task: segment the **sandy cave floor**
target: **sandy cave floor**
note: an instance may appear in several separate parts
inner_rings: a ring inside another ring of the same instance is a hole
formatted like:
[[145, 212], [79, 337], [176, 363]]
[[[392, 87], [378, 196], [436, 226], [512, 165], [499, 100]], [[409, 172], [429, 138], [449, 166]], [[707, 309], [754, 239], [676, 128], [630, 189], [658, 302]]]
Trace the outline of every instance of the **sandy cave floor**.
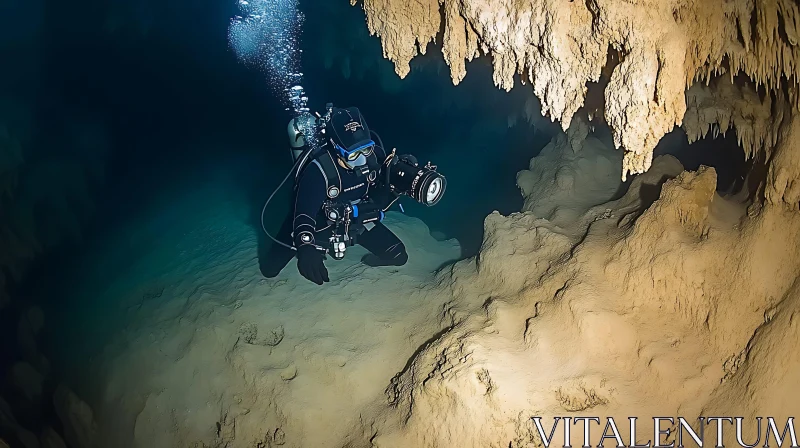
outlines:
[[299, 446], [323, 447], [346, 438], [345, 431], [356, 424], [359, 410], [382, 395], [389, 379], [402, 369], [417, 348], [437, 329], [417, 329], [441, 311], [443, 304], [424, 290], [434, 271], [445, 262], [458, 258], [460, 251], [456, 241], [436, 242], [422, 221], [391, 212], [385, 221], [407, 244], [411, 262], [403, 267], [370, 268], [358, 262], [365, 251], [354, 247], [344, 261], [327, 261], [332, 282], [321, 288], [301, 278], [293, 260], [277, 279], [264, 279], [258, 271], [255, 230], [244, 221], [247, 211], [234, 194], [212, 184], [178, 196], [168, 195], [129, 227], [136, 232], [123, 232], [92, 257], [106, 265], [121, 265], [115, 261], [125, 257], [126, 268], [111, 275], [101, 267], [85, 279], [95, 291], [84, 288], [85, 303], [73, 325], [80, 328], [76, 350], [91, 356], [91, 374], [83, 379], [89, 403], [94, 408], [104, 446], [171, 447], [234, 442], [234, 446], [255, 446], [258, 442]]
[[[686, 172], [674, 156], [659, 156], [649, 172], [635, 178], [624, 196], [608, 201], [585, 193], [601, 187], [611, 198], [618, 187], [580, 173], [595, 166], [582, 161], [602, 155], [597, 145], [571, 146], [566, 139], [556, 139], [531, 165], [522, 189], [542, 193], [525, 203], [533, 212], [488, 215], [480, 255], [448, 265], [461, 253], [456, 243], [436, 241], [421, 221], [392, 213], [387, 222], [408, 245], [411, 263], [401, 268], [372, 269], [357, 263], [364, 250], [354, 249], [345, 261], [328, 263], [332, 280], [324, 289], [301, 279], [292, 263], [278, 280], [263, 280], [256, 266], [256, 232], [247, 223], [243, 195], [212, 182], [167, 195], [95, 251], [93, 268], [82, 281], [81, 301], [66, 319], [64, 350], [83, 377], [78, 391], [95, 410], [100, 446], [139, 447], [486, 447], [541, 448], [530, 416], [599, 415], [627, 421], [627, 417], [771, 414], [781, 419], [796, 412], [798, 358], [793, 353], [774, 363], [779, 344], [799, 345], [797, 326], [800, 223], [794, 213], [777, 206], [749, 207], [743, 198], [718, 196], [714, 169]], [[571, 204], [568, 214], [556, 204]]]

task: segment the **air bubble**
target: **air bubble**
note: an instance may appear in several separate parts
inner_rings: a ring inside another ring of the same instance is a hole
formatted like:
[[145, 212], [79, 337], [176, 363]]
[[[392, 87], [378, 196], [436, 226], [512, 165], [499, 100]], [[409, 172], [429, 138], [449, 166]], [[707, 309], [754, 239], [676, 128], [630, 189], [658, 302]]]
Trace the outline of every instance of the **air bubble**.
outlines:
[[301, 85], [303, 74], [300, 70], [300, 55], [303, 51], [298, 48], [299, 37], [305, 17], [298, 9], [298, 0], [238, 0], [239, 12], [231, 21], [228, 34], [229, 44], [236, 52], [239, 59], [244, 63], [256, 66], [267, 75], [268, 82], [276, 94], [284, 96], [284, 102], [297, 113], [309, 111], [307, 105], [308, 99]]

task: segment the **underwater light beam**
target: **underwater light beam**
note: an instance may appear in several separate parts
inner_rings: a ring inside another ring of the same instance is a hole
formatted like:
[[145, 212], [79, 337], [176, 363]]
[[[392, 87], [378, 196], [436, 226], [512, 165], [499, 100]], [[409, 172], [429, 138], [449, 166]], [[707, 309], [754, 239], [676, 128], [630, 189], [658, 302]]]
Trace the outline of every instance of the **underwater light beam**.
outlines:
[[286, 109], [293, 111], [295, 116], [308, 110], [307, 103], [308, 99], [302, 86], [303, 74], [300, 69], [300, 56], [302, 51], [299, 47], [299, 39], [305, 17], [298, 8], [298, 0], [238, 0], [240, 14], [231, 19], [228, 34], [229, 45], [234, 49], [240, 61], [246, 64], [255, 66], [267, 75], [269, 84], [278, 95], [283, 95]]

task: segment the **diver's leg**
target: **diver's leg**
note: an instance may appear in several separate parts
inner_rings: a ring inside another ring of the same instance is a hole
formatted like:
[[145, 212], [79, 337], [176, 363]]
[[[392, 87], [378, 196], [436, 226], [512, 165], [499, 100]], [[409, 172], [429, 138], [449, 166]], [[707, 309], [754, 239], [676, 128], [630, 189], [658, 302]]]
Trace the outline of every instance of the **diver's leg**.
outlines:
[[362, 262], [370, 266], [402, 266], [407, 262], [408, 258], [405, 246], [394, 233], [381, 223], [377, 223], [371, 230], [363, 232], [358, 238], [358, 243], [372, 253], [362, 257]]
[[[275, 278], [282, 270], [294, 257], [296, 253], [293, 249], [288, 248], [274, 242], [267, 235], [263, 235], [264, 242], [260, 245], [258, 257], [260, 270], [263, 275], [268, 278]], [[293, 221], [293, 215], [289, 214], [283, 223], [280, 230], [274, 235], [276, 239], [290, 245], [292, 240], [291, 236]]]

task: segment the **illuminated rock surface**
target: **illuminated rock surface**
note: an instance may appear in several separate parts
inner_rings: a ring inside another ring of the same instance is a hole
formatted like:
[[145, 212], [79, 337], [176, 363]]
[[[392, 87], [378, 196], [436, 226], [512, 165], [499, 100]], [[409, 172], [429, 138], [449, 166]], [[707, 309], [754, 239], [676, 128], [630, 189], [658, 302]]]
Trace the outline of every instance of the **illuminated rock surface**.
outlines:
[[[797, 106], [797, 64], [800, 59], [797, 32], [800, 10], [792, 0], [768, 0], [719, 2], [664, 0], [613, 0], [516, 2], [508, 0], [423, 0], [412, 2], [389, 0], [364, 0], [363, 6], [370, 31], [380, 37], [385, 57], [394, 62], [399, 76], [409, 73], [409, 61], [419, 53], [424, 53], [443, 25], [443, 52], [456, 84], [466, 76], [465, 62], [481, 54], [490, 55], [494, 64], [494, 84], [505, 89], [511, 89], [516, 73], [529, 83], [542, 103], [542, 111], [567, 129], [586, 96], [586, 83], [598, 81], [611, 49], [621, 54], [621, 62], [614, 68], [605, 91], [605, 120], [613, 130], [615, 146], [624, 148], [623, 174], [645, 172], [651, 164], [653, 150], [661, 137], [682, 123], [687, 106], [684, 93], [696, 80], [707, 81], [719, 73], [728, 76], [744, 75], [781, 101]], [[746, 129], [765, 133], [752, 134], [743, 142], [748, 152], [759, 149], [759, 144], [773, 135], [762, 129]]]

